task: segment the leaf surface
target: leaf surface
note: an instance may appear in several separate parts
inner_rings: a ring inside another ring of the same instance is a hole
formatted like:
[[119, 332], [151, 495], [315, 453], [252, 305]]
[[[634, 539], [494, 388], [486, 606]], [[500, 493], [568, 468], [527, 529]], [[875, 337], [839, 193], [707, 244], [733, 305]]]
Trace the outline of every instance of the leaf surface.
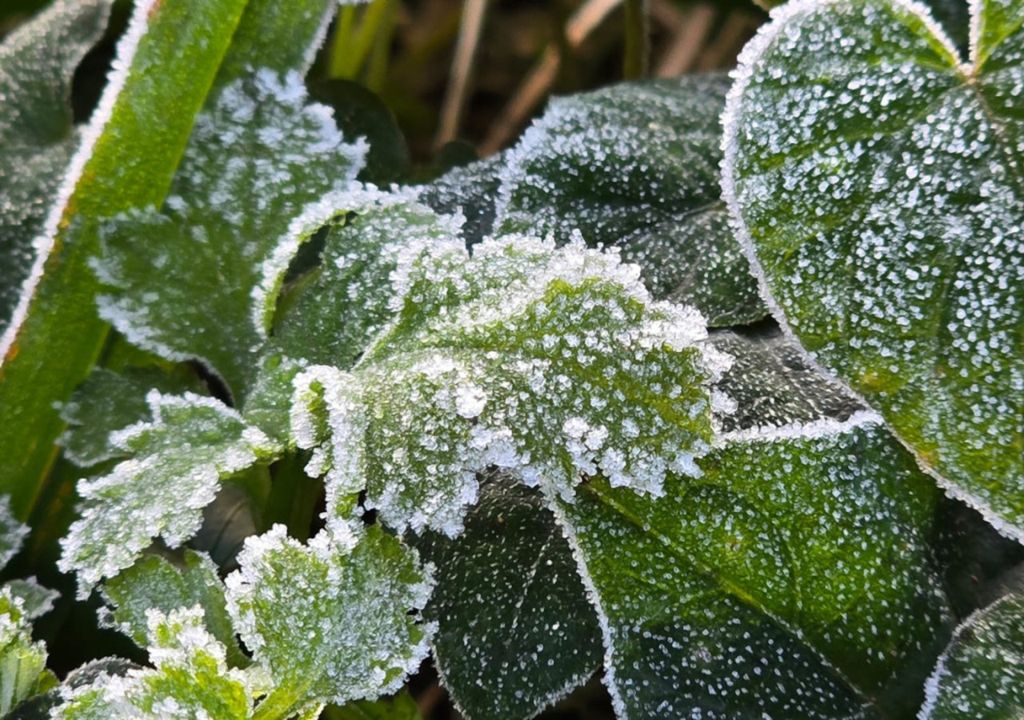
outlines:
[[655, 501], [595, 480], [579, 487], [575, 502], [556, 501], [556, 514], [565, 528], [601, 621], [605, 646], [605, 679], [620, 719], [654, 717], [798, 717], [812, 719], [890, 716], [914, 707], [913, 687], [920, 688], [950, 618], [928, 545], [935, 487], [879, 424], [857, 420], [840, 428], [808, 427], [805, 433], [763, 433], [761, 438], [729, 442], [701, 460], [703, 478], [669, 481], [664, 498]]
[[619, 85], [597, 91], [554, 100], [546, 113], [532, 125], [505, 158], [495, 225], [502, 232], [527, 232], [542, 237], [550, 232], [563, 243], [578, 230], [589, 245], [619, 246], [626, 261], [639, 263], [652, 296], [695, 305], [714, 326], [742, 324], [767, 316], [746, 261], [729, 225], [727, 212], [720, 198], [718, 166], [721, 158], [719, 120], [728, 83], [724, 76], [711, 75]]
[[882, 414], [898, 435], [951, 494], [976, 508], [1004, 533], [1019, 540], [1024, 537], [1024, 247], [1020, 230], [1024, 215], [1024, 96], [1019, 92], [1024, 79], [1024, 3], [1014, 0], [974, 4], [976, 36], [969, 62], [964, 64], [949, 41], [919, 6], [887, 0], [811, 0], [785, 5], [745, 51], [726, 114], [724, 191], [776, 315], [818, 363], [837, 374]]
[[1024, 667], [1020, 661], [1024, 650], [1024, 595], [1010, 594], [973, 615], [958, 628], [950, 645], [940, 658], [926, 688], [927, 697], [919, 715], [920, 720], [954, 720], [968, 717], [980, 720], [1010, 720], [1024, 714]]

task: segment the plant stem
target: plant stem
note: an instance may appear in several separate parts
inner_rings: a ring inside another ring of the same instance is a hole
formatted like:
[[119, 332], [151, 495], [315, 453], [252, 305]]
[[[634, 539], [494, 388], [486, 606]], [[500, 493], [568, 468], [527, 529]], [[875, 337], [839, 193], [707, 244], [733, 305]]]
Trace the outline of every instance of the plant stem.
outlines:
[[649, 50], [649, 30], [647, 20], [647, 0], [625, 0], [625, 32], [624, 75], [625, 79], [636, 79], [644, 77], [648, 73]]
[[355, 5], [343, 5], [339, 10], [337, 23], [333, 34], [328, 75], [333, 78], [343, 77], [347, 52], [351, 43], [356, 9]]

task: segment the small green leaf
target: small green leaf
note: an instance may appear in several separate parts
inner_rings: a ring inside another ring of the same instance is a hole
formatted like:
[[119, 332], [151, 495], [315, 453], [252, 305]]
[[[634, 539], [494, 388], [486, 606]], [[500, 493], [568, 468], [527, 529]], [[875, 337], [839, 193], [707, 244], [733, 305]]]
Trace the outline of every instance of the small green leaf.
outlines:
[[514, 478], [498, 474], [482, 485], [480, 501], [468, 511], [464, 532], [454, 541], [438, 535], [428, 536], [423, 548], [425, 557], [436, 566], [436, 588], [424, 615], [439, 625], [433, 643], [434, 659], [444, 685], [462, 716], [471, 720], [528, 720], [581, 685], [601, 666], [600, 632], [567, 543], [539, 493], [524, 486]]
[[42, 230], [45, 217], [79, 138], [74, 131], [70, 101], [72, 77], [82, 58], [104, 32], [111, 0], [59, 0], [32, 20], [21, 26], [0, 45], [0, 168], [0, 334], [4, 331], [20, 296], [22, 284], [30, 273], [35, 257], [33, 241]]
[[966, 717], [975, 720], [1011, 720], [1024, 715], [1024, 664], [1020, 661], [1024, 651], [1024, 595], [1010, 594], [973, 615], [958, 628], [949, 646], [940, 658], [926, 686], [926, 700], [919, 715], [920, 720], [959, 720]]
[[128, 670], [125, 676], [101, 674], [90, 684], [63, 690], [63, 703], [52, 713], [53, 720], [194, 720], [198, 718], [215, 718], [219, 720], [247, 720], [252, 717], [254, 689], [247, 674], [227, 668], [224, 647], [205, 630], [202, 609], [196, 607], [171, 611], [168, 615], [153, 609], [148, 614], [149, 657], [155, 668]]
[[718, 165], [721, 159], [719, 118], [729, 80], [724, 76], [713, 75], [623, 84], [593, 92], [554, 100], [546, 113], [528, 129], [517, 146], [506, 155], [495, 224], [501, 232], [527, 232], [542, 237], [549, 233], [564, 242], [577, 230], [590, 246], [620, 246], [624, 260], [641, 264], [645, 283], [654, 297], [692, 304], [704, 313], [713, 327], [751, 322], [767, 316], [739, 243], [735, 241], [720, 194]]
[[708, 384], [728, 363], [705, 344], [704, 320], [693, 309], [653, 301], [638, 278], [637, 267], [621, 264], [617, 254], [585, 249], [578, 241], [557, 249], [553, 241], [513, 235], [480, 242], [470, 258], [460, 237], [404, 248], [393, 276], [393, 320], [349, 373], [329, 366], [313, 366], [297, 377], [292, 426], [299, 445], [315, 450], [310, 474], [326, 472], [329, 522], [334, 504], [366, 487], [368, 507], [379, 510], [384, 521], [398, 530], [432, 528], [454, 537], [461, 529], [464, 509], [477, 498], [477, 474], [494, 465], [550, 492], [569, 494], [582, 473], [604, 472], [615, 484], [658, 495], [665, 472], [698, 473], [693, 459], [707, 451], [711, 429]]
[[283, 715], [328, 703], [339, 704], [395, 692], [426, 656], [432, 627], [418, 623], [418, 613], [426, 603], [433, 585], [428, 572], [421, 568], [416, 554], [376, 526], [346, 528], [344, 536], [324, 530], [306, 545], [287, 537], [284, 526], [276, 525], [265, 535], [249, 538], [239, 558], [241, 569], [227, 577], [228, 608], [243, 642], [274, 680], [276, 690], [264, 701]]
[[0, 569], [6, 566], [10, 561], [21, 549], [25, 539], [30, 532], [30, 528], [17, 520], [12, 511], [9, 496], [0, 496]]
[[48, 676], [44, 673], [47, 656], [45, 645], [41, 642], [33, 642], [31, 635], [31, 625], [22, 600], [7, 586], [0, 589], [0, 715], [5, 715], [23, 700], [47, 689]]
[[4, 584], [4, 588], [10, 591], [12, 596], [20, 601], [23, 614], [29, 620], [33, 620], [45, 614], [51, 610], [55, 602], [60, 596], [60, 592], [41, 586], [34, 577], [24, 579], [17, 579], [11, 580]]
[[[328, 107], [309, 103], [301, 76], [294, 71], [283, 75], [263, 68], [222, 88], [211, 106], [200, 115], [168, 199], [161, 212], [151, 209], [133, 211], [108, 224], [103, 234], [101, 254], [92, 266], [109, 292], [98, 299], [100, 314], [138, 345], [173, 360], [197, 358], [222, 375], [237, 398], [244, 397], [253, 380], [264, 334], [253, 322], [253, 304], [264, 264], [287, 233], [291, 220], [300, 215], [307, 204], [350, 183], [363, 163], [365, 145], [347, 143], [336, 127]], [[138, 252], [138, 237], [148, 237], [146, 254]]]
[[173, 548], [188, 540], [200, 528], [203, 510], [216, 496], [221, 478], [232, 475], [274, 455], [280, 448], [260, 431], [246, 424], [237, 413], [213, 399], [187, 393], [181, 396], [165, 396], [154, 390], [147, 397], [153, 420], [135, 424], [117, 432], [112, 445], [131, 457], [115, 466], [109, 474], [80, 482], [77, 489], [83, 500], [79, 516], [61, 542], [62, 556], [58, 564], [63, 572], [77, 571], [79, 597], [87, 597], [94, 584], [129, 567], [156, 536]]
[[611, 486], [600, 478], [579, 487], [574, 504], [559, 499], [554, 508], [568, 535], [603, 626], [606, 680], [620, 719], [720, 714], [724, 717], [839, 718], [898, 716], [921, 699], [904, 688], [920, 687], [951, 619], [928, 545], [936, 489], [877, 421], [862, 419], [841, 425], [818, 423], [724, 444], [699, 462], [705, 475], [697, 480], [673, 479], [657, 501]]
[[154, 638], [149, 636], [149, 610], [158, 610], [165, 614], [180, 608], [202, 607], [205, 630], [226, 648], [228, 661], [234, 666], [243, 666], [248, 663], [238, 646], [225, 603], [224, 588], [215, 566], [207, 555], [187, 550], [179, 564], [158, 555], [148, 555], [137, 561], [134, 565], [103, 584], [101, 592], [110, 607], [109, 624], [127, 635], [143, 649], [154, 643]]
[[975, 38], [968, 64], [920, 5], [890, 0], [801, 0], [784, 5], [746, 49], [726, 113], [724, 190], [744, 241], [777, 317], [815, 359], [881, 412], [898, 436], [951, 495], [975, 507], [1005, 535], [1024, 540], [1024, 356], [1020, 337], [1024, 319], [1024, 248], [1019, 231], [1024, 217], [1024, 94], [1024, 1], [1008, 0], [972, 3]]
[[197, 392], [201, 390], [200, 383], [179, 375], [170, 375], [156, 368], [129, 368], [119, 373], [97, 367], [61, 408], [61, 417], [69, 425], [59, 440], [66, 458], [80, 467], [90, 467], [123, 454], [123, 450], [114, 447], [111, 441], [112, 433], [145, 419], [150, 410], [145, 397], [152, 388], [164, 393]]
[[358, 701], [339, 708], [328, 708], [323, 716], [324, 720], [422, 720], [417, 704], [407, 691], [401, 691], [393, 697], [374, 701]]

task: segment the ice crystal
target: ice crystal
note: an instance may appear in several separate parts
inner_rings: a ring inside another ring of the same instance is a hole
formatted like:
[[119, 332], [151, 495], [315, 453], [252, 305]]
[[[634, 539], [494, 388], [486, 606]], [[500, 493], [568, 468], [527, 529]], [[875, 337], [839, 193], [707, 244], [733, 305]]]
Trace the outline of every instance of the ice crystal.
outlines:
[[47, 655], [45, 645], [32, 639], [31, 615], [26, 610], [24, 600], [15, 593], [10, 586], [0, 587], [0, 674], [5, 680], [0, 686], [0, 714], [6, 716], [18, 703], [42, 689], [45, 682], [45, 666]]
[[403, 247], [393, 276], [393, 320], [350, 371], [315, 365], [297, 377], [292, 429], [300, 446], [314, 448], [313, 474], [326, 471], [329, 508], [365, 486], [368, 507], [379, 510], [385, 522], [398, 529], [432, 527], [453, 536], [460, 531], [465, 508], [477, 498], [476, 472], [495, 466], [517, 475], [524, 483], [568, 496], [581, 474], [604, 473], [614, 485], [658, 495], [666, 472], [697, 473], [693, 460], [707, 450], [710, 437], [710, 404], [707, 385], [727, 367], [727, 358], [705, 345], [704, 319], [691, 308], [653, 301], [639, 278], [639, 268], [620, 262], [617, 253], [587, 250], [579, 240], [557, 249], [554, 243], [520, 235], [484, 240], [469, 257], [460, 238]]
[[880, 412], [950, 494], [973, 505], [1003, 533], [1024, 539], [1024, 359], [1019, 342], [1024, 310], [1024, 244], [1020, 230], [1024, 209], [1021, 157], [1024, 152], [1024, 31], [1019, 0], [973, 3], [972, 55], [966, 64], [922, 6], [901, 0], [800, 0], [781, 7], [744, 52], [726, 111], [724, 191], [774, 314], [821, 365], [836, 373]]
[[432, 588], [429, 572], [420, 567], [417, 556], [377, 526], [324, 530], [305, 545], [287, 537], [284, 526], [277, 525], [264, 535], [249, 538], [239, 558], [240, 569], [227, 577], [228, 607], [239, 634], [258, 662], [268, 670], [277, 688], [286, 688], [295, 699], [296, 708], [375, 697], [396, 691], [427, 655], [431, 626], [417, 623], [417, 614], [426, 603]]
[[131, 457], [117, 464], [109, 474], [79, 482], [77, 489], [82, 499], [79, 516], [61, 543], [63, 553], [58, 566], [65, 572], [76, 570], [80, 596], [87, 596], [93, 585], [102, 578], [113, 576], [131, 565], [153, 538], [160, 537], [172, 548], [188, 540], [200, 527], [203, 508], [215, 499], [221, 477], [241, 471], [276, 451], [278, 447], [260, 431], [246, 424], [236, 412], [212, 399], [188, 393], [181, 396], [166, 396], [152, 390], [147, 398], [153, 419], [127, 427], [115, 434], [112, 444]]

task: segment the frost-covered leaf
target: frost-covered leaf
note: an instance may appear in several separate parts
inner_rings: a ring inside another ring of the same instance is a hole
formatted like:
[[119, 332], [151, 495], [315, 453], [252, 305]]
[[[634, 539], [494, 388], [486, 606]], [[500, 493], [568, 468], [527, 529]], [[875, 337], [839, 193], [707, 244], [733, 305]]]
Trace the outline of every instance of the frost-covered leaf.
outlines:
[[153, 539], [159, 537], [172, 548], [189, 539], [201, 526], [202, 510], [216, 497], [220, 478], [232, 475], [274, 454], [279, 448], [260, 431], [246, 424], [236, 412], [212, 399], [188, 393], [181, 396], [165, 396], [154, 390], [147, 397], [153, 419], [130, 426], [118, 432], [112, 444], [130, 457], [116, 465], [109, 474], [80, 482], [77, 488], [82, 500], [80, 515], [61, 542], [62, 556], [58, 564], [63, 572], [77, 571], [79, 595], [86, 597], [94, 584], [130, 566]]
[[462, 716], [471, 720], [527, 720], [586, 681], [601, 665], [600, 633], [594, 612], [587, 600], [570, 549], [539, 493], [500, 473], [482, 485], [480, 501], [467, 513], [465, 531], [453, 541], [442, 536], [431, 536], [424, 555], [436, 566], [437, 587], [424, 615], [439, 624], [433, 643], [434, 659], [443, 683]]
[[920, 720], [1012, 720], [1024, 715], [1024, 605], [1024, 595], [1011, 594], [973, 615], [958, 628], [950, 645], [940, 658], [926, 686], [926, 701], [919, 715]]
[[417, 198], [439, 213], [448, 214], [461, 213], [465, 218], [463, 233], [468, 246], [472, 247], [491, 233], [494, 226], [500, 181], [500, 175], [504, 167], [505, 157], [501, 154], [454, 168], [435, 180], [419, 188]]
[[833, 371], [876, 408], [950, 494], [971, 504], [1009, 536], [1024, 539], [1024, 354], [1020, 340], [1024, 316], [1024, 244], [1020, 230], [1024, 215], [1024, 92], [1024, 3], [1018, 0], [973, 3], [976, 36], [968, 64], [919, 6], [888, 0], [803, 0], [783, 6], [745, 51], [727, 111], [724, 191], [775, 312], [819, 363]]
[[726, 76], [711, 75], [619, 85], [593, 92], [554, 100], [546, 113], [527, 130], [519, 144], [508, 153], [502, 172], [496, 226], [503, 232], [527, 232], [543, 237], [549, 233], [565, 242], [577, 228], [589, 245], [620, 246], [625, 260], [642, 265], [644, 281], [654, 297], [692, 304], [704, 313], [712, 326], [740, 324], [767, 316], [739, 244], [734, 238], [720, 194], [718, 166], [721, 158], [719, 120], [728, 83]]
[[152, 388], [164, 393], [199, 392], [201, 387], [199, 382], [179, 374], [170, 375], [156, 368], [128, 368], [120, 373], [97, 367], [61, 408], [61, 417], [69, 425], [59, 440], [64, 450], [64, 456], [80, 467], [89, 467], [122, 455], [123, 451], [112, 444], [111, 437], [113, 433], [146, 418], [150, 409], [145, 398]]
[[49, 677], [45, 672], [47, 653], [44, 643], [32, 641], [30, 619], [22, 600], [7, 586], [0, 589], [0, 716], [4, 716], [25, 699], [46, 689]]
[[701, 342], [707, 337], [703, 319], [694, 309], [652, 301], [639, 279], [637, 266], [621, 264], [617, 254], [585, 249], [579, 241], [562, 247], [523, 235], [486, 239], [469, 255], [459, 237], [405, 249], [393, 274], [395, 318], [350, 372], [326, 366], [313, 366], [298, 377], [292, 428], [300, 446], [315, 449], [309, 473], [327, 473], [328, 507], [365, 487], [368, 507], [379, 510], [384, 521], [399, 530], [429, 527], [453, 536], [461, 530], [465, 507], [476, 499], [479, 472], [496, 465], [529, 484], [568, 496], [582, 474], [605, 473], [615, 485], [658, 495], [665, 472], [697, 473], [693, 460], [707, 450], [711, 427], [708, 385], [728, 362]]
[[167, 614], [152, 609], [148, 615], [149, 658], [154, 668], [130, 669], [123, 675], [100, 674], [92, 684], [62, 689], [63, 702], [50, 716], [55, 720], [194, 720], [201, 718], [224, 720], [246, 720], [252, 717], [253, 693], [248, 677], [241, 672], [227, 668], [224, 647], [205, 630], [202, 609], [197, 607], [175, 610]]
[[50, 720], [52, 711], [61, 704], [63, 695], [67, 690], [93, 684], [99, 679], [103, 677], [124, 675], [128, 670], [138, 667], [129, 661], [114, 657], [110, 657], [90, 662], [70, 672], [61, 685], [50, 688], [43, 693], [34, 696], [22, 703], [11, 713], [5, 716], [5, 720]]
[[279, 323], [274, 335], [274, 347], [282, 349], [290, 357], [346, 369], [350, 368], [365, 350], [371, 339], [383, 329], [394, 314], [391, 274], [395, 271], [400, 251], [410, 245], [428, 245], [451, 237], [459, 232], [460, 224], [455, 218], [439, 215], [403, 195], [366, 190], [341, 194], [335, 202], [339, 214], [346, 211], [345, 219], [331, 227], [325, 242], [316, 279], [307, 286]]
[[40, 232], [77, 141], [70, 102], [72, 76], [81, 59], [104, 31], [111, 0], [59, 0], [13, 33], [0, 46], [0, 334], [5, 330], [35, 259], [34, 238]]
[[[110, 223], [102, 236], [102, 252], [92, 265], [109, 292], [99, 298], [100, 313], [135, 343], [171, 359], [199, 358], [223, 376], [237, 397], [243, 396], [253, 381], [264, 330], [253, 323], [253, 307], [265, 264], [281, 242], [288, 242], [289, 223], [321, 195], [347, 186], [362, 164], [366, 146], [344, 140], [326, 106], [309, 103], [301, 76], [295, 71], [282, 74], [263, 68], [226, 86], [199, 117], [170, 194], [162, 210], [135, 210]], [[138, 238], [145, 238], [149, 252], [139, 253]]]
[[9, 496], [3, 495], [0, 499], [0, 569], [6, 566], [15, 555], [20, 551], [25, 539], [30, 532], [30, 528], [19, 521], [13, 514]]
[[228, 607], [241, 638], [258, 663], [268, 670], [277, 688], [265, 701], [277, 708], [294, 712], [329, 703], [339, 704], [395, 692], [426, 657], [431, 626], [416, 622], [433, 586], [428, 572], [421, 568], [416, 555], [377, 526], [349, 528], [343, 537], [325, 530], [304, 545], [286, 536], [284, 525], [275, 525], [268, 533], [248, 539], [239, 559], [241, 569], [227, 577]]
[[202, 607], [205, 629], [226, 648], [227, 658], [234, 666], [245, 665], [244, 656], [238, 647], [231, 621], [227, 613], [223, 586], [215, 566], [207, 555], [186, 549], [180, 564], [158, 555], [145, 556], [113, 578], [103, 583], [102, 594], [111, 608], [108, 618], [109, 624], [127, 635], [143, 649], [155, 640], [147, 634], [150, 628], [148, 616], [151, 609], [167, 614], [181, 608]]
[[936, 488], [880, 424], [860, 421], [843, 426], [820, 421], [807, 427], [763, 434], [759, 439], [729, 442], [701, 460], [703, 478], [669, 481], [664, 498], [655, 500], [613, 488], [600, 478], [579, 487], [575, 503], [556, 502], [556, 514], [564, 525], [603, 625], [606, 677], [620, 720], [659, 717], [764, 717], [814, 720], [896, 716], [912, 708], [950, 618], [928, 545]]
[[13, 579], [3, 585], [10, 592], [12, 596], [20, 601], [23, 614], [28, 620], [33, 620], [45, 614], [51, 610], [56, 600], [60, 597], [60, 593], [39, 584], [35, 577], [23, 579]]
[[742, 334], [727, 330], [713, 332], [709, 339], [715, 348], [733, 357], [735, 361], [714, 388], [715, 397], [716, 423], [720, 431], [732, 434], [743, 431], [752, 432], [823, 419], [844, 421], [865, 408], [844, 387], [820, 373], [808, 363], [798, 344], [784, 337], [777, 329], [767, 329], [752, 333]]

